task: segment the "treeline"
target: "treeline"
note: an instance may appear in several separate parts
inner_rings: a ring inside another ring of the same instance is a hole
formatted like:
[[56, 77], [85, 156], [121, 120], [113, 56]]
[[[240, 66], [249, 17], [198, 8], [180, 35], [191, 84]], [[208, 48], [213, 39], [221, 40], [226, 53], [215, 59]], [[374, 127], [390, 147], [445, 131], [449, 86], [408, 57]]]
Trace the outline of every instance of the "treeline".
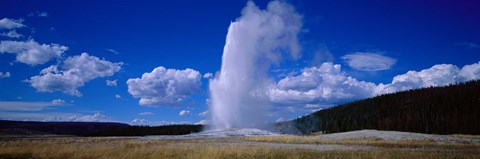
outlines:
[[432, 87], [405, 91], [391, 94], [387, 94], [350, 103], [318, 111], [309, 115], [290, 121], [277, 124], [277, 127], [292, 127], [304, 134], [321, 131], [325, 133], [332, 133], [366, 129], [389, 130], [424, 133], [437, 134], [480, 134], [480, 80], [440, 87]]
[[130, 127], [130, 125], [121, 123], [105, 122], [51, 122], [29, 121], [18, 121], [0, 120], [0, 130], [10, 130], [14, 129], [21, 130], [27, 130], [41, 132], [49, 134], [64, 135], [86, 135], [91, 133], [105, 130], [115, 128], [125, 128]]
[[[29, 131], [34, 132], [39, 132], [43, 134], [69, 135], [82, 136], [134, 136], [157, 135], [182, 135], [201, 131], [203, 127], [202, 125], [190, 125], [186, 124], [174, 125], [152, 126], [133, 126], [126, 124], [121, 123], [105, 122], [49, 122], [27, 121], [16, 121], [0, 120], [0, 134], [3, 132], [20, 132], [24, 133]], [[16, 135], [22, 135], [21, 133]]]
[[174, 125], [152, 126], [133, 126], [116, 128], [112, 128], [84, 135], [85, 136], [134, 136], [157, 135], [182, 135], [199, 132], [202, 131], [203, 127], [202, 125], [196, 125], [183, 124], [179, 125]]

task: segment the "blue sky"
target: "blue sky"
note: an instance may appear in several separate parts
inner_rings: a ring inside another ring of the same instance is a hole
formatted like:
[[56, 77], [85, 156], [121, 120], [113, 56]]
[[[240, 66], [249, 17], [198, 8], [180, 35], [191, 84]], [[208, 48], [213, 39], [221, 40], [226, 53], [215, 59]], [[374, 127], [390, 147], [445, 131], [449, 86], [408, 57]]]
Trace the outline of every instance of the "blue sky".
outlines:
[[[45, 1], [22, 0], [0, 2], [0, 118], [14, 120], [115, 121], [136, 124], [195, 123], [209, 118], [198, 114], [208, 110], [207, 104], [209, 79], [202, 76], [220, 71], [223, 49], [229, 25], [239, 17], [248, 1]], [[298, 42], [301, 48], [299, 59], [283, 58], [279, 64], [271, 66], [269, 74], [275, 82], [276, 87], [271, 95], [274, 114], [271, 121], [293, 118], [326, 107], [366, 97], [413, 88], [447, 84], [480, 78], [480, 10], [480, 3], [475, 1], [388, 1], [339, 1], [293, 0], [288, 2], [302, 17], [302, 28], [298, 33]], [[163, 67], [174, 75], [161, 71], [154, 77], [174, 81], [177, 94], [151, 92], [147, 78], [142, 78], [143, 73], [154, 75], [153, 69]], [[290, 91], [299, 94], [328, 89], [346, 91], [329, 94], [317, 94], [303, 98], [284, 97], [278, 94]], [[309, 79], [314, 87], [306, 89], [298, 83]], [[265, 9], [269, 1], [253, 1], [261, 9]], [[345, 81], [330, 81], [324, 75], [335, 77], [346, 77]], [[160, 99], [168, 101], [140, 103], [139, 99]], [[60, 76], [64, 81], [49, 76], [43, 72]], [[306, 73], [315, 74], [315, 78], [302, 76]], [[139, 79], [127, 85], [128, 79]], [[348, 78], [356, 80], [347, 85]], [[115, 81], [107, 85], [106, 80]]]

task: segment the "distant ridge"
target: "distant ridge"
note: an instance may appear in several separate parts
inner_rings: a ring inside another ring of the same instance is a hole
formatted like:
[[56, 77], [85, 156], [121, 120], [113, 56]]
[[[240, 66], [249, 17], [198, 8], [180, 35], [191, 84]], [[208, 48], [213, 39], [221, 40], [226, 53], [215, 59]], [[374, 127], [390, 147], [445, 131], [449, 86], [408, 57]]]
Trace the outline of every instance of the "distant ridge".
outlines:
[[417, 89], [382, 95], [345, 104], [318, 111], [291, 121], [277, 123], [275, 127], [278, 131], [307, 134], [314, 132], [332, 133], [343, 132], [366, 129], [388, 130], [423, 133], [436, 134], [473, 134], [480, 135], [480, 80], [477, 80], [468, 82], [439, 87], [433, 87]]
[[182, 135], [201, 131], [203, 127], [202, 125], [189, 125], [185, 124], [181, 125], [148, 126], [132, 126], [124, 123], [106, 122], [50, 122], [28, 121], [18, 121], [0, 120], [0, 135], [42, 135], [46, 134], [53, 135], [64, 135], [87, 136], [134, 136], [157, 135]]
[[50, 134], [63, 135], [87, 135], [93, 132], [97, 132], [115, 128], [127, 128], [131, 125], [121, 123], [107, 122], [50, 122], [28, 121], [18, 121], [0, 120], [0, 130], [7, 129], [18, 129], [29, 130], [46, 133]]

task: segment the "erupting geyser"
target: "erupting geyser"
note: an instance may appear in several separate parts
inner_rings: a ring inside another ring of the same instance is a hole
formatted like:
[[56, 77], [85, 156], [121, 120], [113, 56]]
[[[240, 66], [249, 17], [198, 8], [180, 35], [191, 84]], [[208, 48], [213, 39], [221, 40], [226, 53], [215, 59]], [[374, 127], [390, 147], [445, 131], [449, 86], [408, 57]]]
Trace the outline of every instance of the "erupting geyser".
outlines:
[[302, 25], [301, 20], [301, 16], [297, 14], [292, 6], [286, 3], [278, 1], [274, 1], [270, 2], [265, 10], [261, 10], [250, 0], [242, 12], [242, 16], [230, 24], [223, 53], [221, 69], [214, 79], [211, 79], [209, 87], [210, 93], [210, 110], [212, 123], [216, 129], [237, 128], [261, 128], [268, 122], [268, 118], [270, 111], [270, 100], [268, 94], [268, 90], [274, 85], [274, 81], [268, 76], [268, 70], [272, 64], [280, 63], [282, 54], [289, 53], [294, 58], [298, 58], [299, 48], [297, 37]]

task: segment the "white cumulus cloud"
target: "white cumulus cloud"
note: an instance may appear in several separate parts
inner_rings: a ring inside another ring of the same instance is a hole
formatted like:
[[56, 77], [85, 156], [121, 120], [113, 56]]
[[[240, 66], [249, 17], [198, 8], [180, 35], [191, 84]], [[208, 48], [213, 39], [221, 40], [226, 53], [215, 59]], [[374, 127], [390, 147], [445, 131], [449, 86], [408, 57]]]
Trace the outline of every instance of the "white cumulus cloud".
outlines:
[[179, 113], [180, 116], [185, 116], [190, 114], [190, 111], [188, 110], [181, 110]]
[[7, 53], [16, 54], [16, 61], [30, 65], [34, 65], [43, 64], [47, 62], [53, 58], [57, 58], [61, 57], [64, 52], [69, 48], [58, 44], [40, 44], [31, 39], [27, 41], [0, 41], [0, 53]]
[[205, 73], [203, 76], [203, 78], [207, 78], [208, 79], [213, 77], [213, 73], [207, 72], [209, 73]]
[[121, 97], [121, 95], [116, 94], [115, 97], [116, 99], [120, 99]]
[[11, 76], [10, 72], [4, 72], [6, 73], [0, 72], [0, 78], [7, 78]]
[[192, 95], [200, 90], [201, 82], [201, 75], [198, 71], [191, 69], [180, 70], [172, 69], [167, 69], [161, 66], [156, 68], [151, 72], [144, 73], [141, 78], [132, 78], [127, 80], [128, 91], [132, 96], [136, 98], [140, 98], [139, 105], [161, 106], [177, 106], [179, 105]]
[[132, 119], [134, 120], [130, 121], [130, 124], [133, 125], [143, 125], [141, 126], [147, 125], [151, 125], [151, 124], [148, 120], [144, 119]]
[[116, 80], [106, 80], [106, 85], [108, 86], [112, 86], [113, 87], [117, 86], [117, 83], [118, 79], [114, 79]]
[[270, 90], [269, 94], [272, 102], [281, 105], [292, 105], [314, 103], [320, 102], [325, 103], [332, 103], [372, 96], [376, 87], [375, 83], [360, 81], [347, 75], [341, 71], [341, 66], [339, 65], [328, 62], [323, 64], [319, 67], [304, 68], [299, 76], [290, 76], [280, 80], [274, 88]]
[[2, 18], [4, 19], [0, 19], [0, 30], [3, 29], [13, 29], [25, 27], [25, 25], [21, 23], [24, 21], [20, 19], [21, 20], [17, 20], [6, 18]]
[[480, 60], [478, 63], [470, 64], [471, 65], [466, 65], [458, 72], [459, 80], [462, 81], [466, 81], [478, 79], [480, 78]]
[[96, 122], [105, 120], [108, 117], [100, 113], [96, 113], [91, 115], [86, 115], [70, 118], [71, 121], [77, 121], [92, 122]]
[[83, 86], [87, 82], [96, 78], [112, 76], [114, 73], [118, 72], [121, 68], [122, 62], [117, 63], [113, 63], [109, 61], [100, 59], [94, 56], [91, 56], [87, 53], [81, 53], [83, 54], [66, 58], [61, 65], [53, 65], [42, 70], [39, 75], [31, 77], [30, 79], [25, 81], [30, 83], [32, 87], [36, 88], [38, 92], [53, 92], [58, 91], [63, 92], [70, 95], [77, 96], [82, 96], [82, 95], [78, 88]]
[[54, 99], [56, 100], [52, 100], [52, 104], [55, 105], [64, 105], [65, 104], [65, 100], [59, 99]]
[[391, 69], [389, 68], [396, 63], [396, 59], [375, 53], [365, 52], [357, 52], [355, 53], [349, 54], [341, 57], [342, 59], [346, 61], [349, 66], [354, 69], [361, 71], [378, 71]]

